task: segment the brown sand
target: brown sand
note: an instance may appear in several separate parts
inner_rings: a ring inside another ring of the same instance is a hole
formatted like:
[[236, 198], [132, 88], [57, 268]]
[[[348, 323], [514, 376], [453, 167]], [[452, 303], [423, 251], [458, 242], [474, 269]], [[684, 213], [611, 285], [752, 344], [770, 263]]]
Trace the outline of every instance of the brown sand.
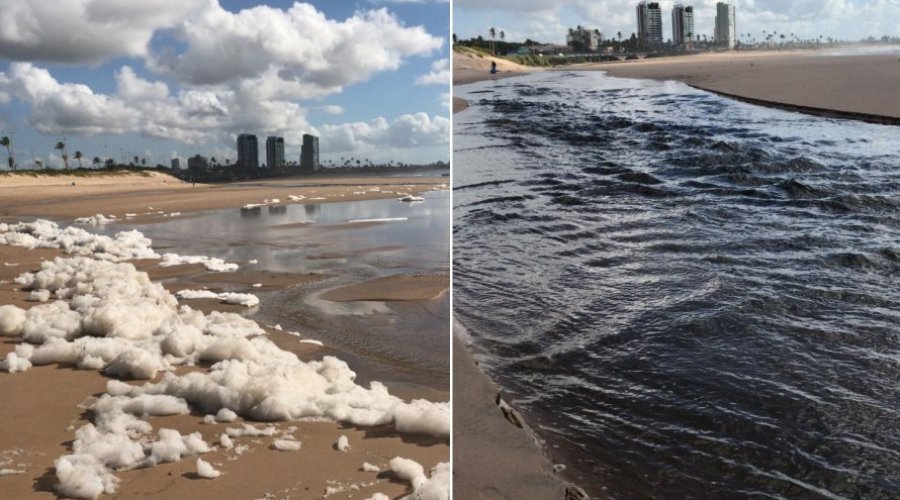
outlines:
[[443, 293], [449, 286], [449, 275], [443, 274], [436, 274], [432, 275], [396, 275], [344, 286], [329, 290], [321, 294], [321, 298], [337, 302], [364, 301], [398, 301], [431, 300]]
[[505, 418], [495, 401], [499, 389], [478, 367], [474, 359], [456, 333], [453, 337], [453, 486], [454, 498], [477, 500], [513, 499], [522, 500], [552, 500], [564, 498], [565, 485], [551, 475], [551, 464], [538, 447], [531, 432], [527, 427], [519, 428]]
[[[385, 469], [390, 458], [401, 456], [415, 460], [428, 469], [449, 458], [449, 443], [445, 440], [399, 435], [389, 428], [359, 428], [332, 422], [282, 422], [275, 424], [279, 430], [287, 432], [304, 443], [299, 451], [283, 452], [271, 449], [272, 438], [234, 438], [235, 445], [248, 445], [249, 449], [241, 455], [220, 449], [201, 456], [224, 474], [215, 480], [199, 479], [195, 473], [196, 457], [152, 468], [116, 473], [121, 480], [118, 492], [108, 498], [178, 499], [185, 498], [212, 499], [217, 498], [321, 498], [328, 487], [355, 485], [359, 487], [336, 495], [332, 498], [364, 499], [379, 491], [397, 499], [408, 491], [408, 485], [389, 472], [373, 473], [359, 470], [364, 461]], [[58, 498], [53, 490], [56, 480], [53, 465], [55, 459], [70, 452], [75, 429], [88, 422], [89, 415], [83, 409], [90, 399], [105, 391], [107, 378], [94, 370], [78, 370], [62, 365], [37, 366], [24, 373], [12, 374], [0, 372], [0, 462], [4, 468], [23, 470], [22, 474], [0, 476], [0, 498], [51, 499]], [[57, 250], [35, 249], [0, 245], [0, 304], [15, 304], [26, 309], [34, 305], [12, 280], [21, 273], [38, 270], [42, 261], [62, 254]], [[234, 273], [217, 273], [208, 282], [230, 285], [262, 282], [271, 287], [299, 286], [321, 278], [317, 275], [239, 271]], [[155, 279], [167, 279], [170, 290], [184, 287], [186, 282], [202, 281], [211, 275], [198, 265], [160, 267], [153, 259], [134, 262]], [[225, 429], [242, 423], [202, 425], [203, 414], [150, 418], [154, 429], [172, 428], [184, 433], [200, 431], [207, 442], [214, 442]], [[341, 355], [328, 348], [299, 342], [297, 337], [267, 327], [271, 341], [306, 360], [317, 359], [326, 354]], [[214, 301], [189, 301], [192, 307], [206, 311], [227, 309]], [[346, 454], [333, 449], [339, 435], [347, 435], [352, 447]], [[11, 339], [0, 338], [0, 357], [13, 350], [16, 342]], [[427, 396], [430, 400], [446, 400], [450, 395], [431, 390]], [[247, 312], [245, 307], [233, 307], [234, 312]], [[407, 398], [424, 396], [420, 394], [402, 394]], [[179, 368], [179, 374], [191, 368]]]
[[[68, 178], [41, 176], [0, 176], [0, 216], [37, 216], [66, 218], [88, 216], [100, 213], [121, 218], [127, 213], [139, 214], [130, 221], [136, 222], [161, 220], [162, 213], [185, 212], [240, 207], [250, 203], [258, 204], [267, 199], [280, 199], [280, 204], [338, 202], [399, 197], [397, 191], [413, 194], [420, 194], [448, 182], [448, 178], [434, 177], [385, 178], [371, 177], [316, 177], [269, 180], [244, 183], [192, 186], [162, 174], [148, 178], [138, 174], [107, 179], [101, 175], [76, 178], [74, 187], [64, 181]], [[289, 195], [306, 196], [304, 200], [293, 202], [289, 200]], [[379, 187], [379, 191], [372, 191], [371, 187]]]
[[589, 64], [571, 68], [602, 70], [616, 77], [677, 80], [696, 87], [758, 104], [821, 115], [842, 117], [882, 123], [900, 124], [900, 59], [895, 55], [870, 55], [834, 56], [812, 51], [790, 52], [735, 52], [664, 58], [629, 62]]

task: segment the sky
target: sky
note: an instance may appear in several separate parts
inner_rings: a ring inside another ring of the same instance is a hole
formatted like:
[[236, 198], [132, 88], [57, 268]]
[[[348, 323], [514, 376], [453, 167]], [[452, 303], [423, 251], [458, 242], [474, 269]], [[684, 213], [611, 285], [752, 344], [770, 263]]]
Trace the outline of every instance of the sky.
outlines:
[[[615, 38], [620, 30], [625, 39], [636, 31], [636, 0], [492, 0], [454, 0], [454, 31], [461, 40], [481, 36], [486, 38], [490, 27], [505, 31], [506, 39], [512, 41], [523, 41], [527, 38], [544, 42], [564, 44], [568, 28], [580, 25], [600, 29], [605, 38]], [[762, 30], [793, 33], [802, 38], [832, 37], [843, 40], [857, 40], [870, 36], [900, 36], [900, 0], [734, 0], [738, 33], [751, 33], [758, 39], [763, 39]], [[677, 1], [659, 1], [663, 14], [664, 39], [671, 39], [671, 8], [678, 3], [694, 6], [696, 33], [713, 36], [716, 0]]]
[[265, 138], [270, 135], [284, 136], [287, 160], [299, 161], [302, 133], [319, 135], [321, 161], [354, 157], [416, 164], [450, 160], [449, 3], [439, 0], [313, 0], [305, 2], [278, 0], [0, 0], [0, 134], [11, 138], [17, 163], [28, 168], [36, 159], [55, 169], [63, 165], [55, 142], [65, 139], [71, 164], [76, 150], [81, 152], [87, 167], [94, 157], [131, 161], [134, 156], [146, 159], [148, 165], [170, 165], [170, 158], [179, 157], [183, 168], [189, 155], [215, 156], [220, 163], [236, 159], [236, 135], [254, 132], [260, 140], [260, 163], [265, 163]]

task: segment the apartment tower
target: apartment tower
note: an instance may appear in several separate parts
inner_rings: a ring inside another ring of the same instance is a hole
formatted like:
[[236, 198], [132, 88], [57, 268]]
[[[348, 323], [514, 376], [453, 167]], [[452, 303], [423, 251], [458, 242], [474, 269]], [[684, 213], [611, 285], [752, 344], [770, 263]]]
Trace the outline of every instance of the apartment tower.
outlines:
[[650, 50], [659, 46], [663, 43], [662, 17], [659, 2], [640, 2], [637, 6], [637, 23], [639, 46], [639, 50]]
[[685, 6], [681, 4], [676, 4], [672, 11], [672, 40], [675, 45], [683, 45], [692, 42], [695, 36], [694, 25], [694, 10], [692, 6]]

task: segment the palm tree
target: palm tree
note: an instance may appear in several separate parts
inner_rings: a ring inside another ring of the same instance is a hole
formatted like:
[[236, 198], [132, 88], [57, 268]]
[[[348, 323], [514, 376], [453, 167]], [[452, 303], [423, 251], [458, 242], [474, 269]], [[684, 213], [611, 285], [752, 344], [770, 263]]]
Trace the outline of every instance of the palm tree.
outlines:
[[74, 158], [78, 160], [79, 165], [79, 169], [83, 168], [82, 161], [83, 154], [79, 151], [76, 151], [74, 155]]
[[141, 158], [141, 164], [142, 166], [146, 166], [146, 158]]
[[139, 158], [138, 156], [134, 156], [133, 159], [133, 165], [136, 166], [139, 162]]
[[69, 170], [68, 161], [68, 156], [66, 150], [66, 143], [61, 141], [56, 144], [54, 149], [61, 151], [61, 155], [64, 162], [65, 168], [67, 170]]
[[7, 150], [8, 154], [8, 163], [11, 170], [15, 171], [16, 167], [14, 156], [11, 150], [11, 141], [8, 136], [3, 136], [0, 140], [0, 145], [5, 146]]
[[101, 163], [101, 161], [99, 157], [94, 157], [92, 163], [95, 169], [96, 167], [98, 170]]
[[495, 56], [494, 47], [494, 39], [497, 33], [497, 31], [494, 27], [490, 27], [489, 30], [489, 35], [491, 38], [491, 54]]

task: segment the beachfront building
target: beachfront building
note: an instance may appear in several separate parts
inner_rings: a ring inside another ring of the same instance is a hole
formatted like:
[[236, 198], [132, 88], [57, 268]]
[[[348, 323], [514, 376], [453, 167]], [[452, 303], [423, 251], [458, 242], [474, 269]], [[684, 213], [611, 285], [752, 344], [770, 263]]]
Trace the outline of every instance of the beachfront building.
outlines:
[[602, 38], [601, 32], [597, 29], [583, 27], [579, 25], [575, 29], [570, 28], [567, 37], [567, 44], [575, 52], [596, 52], [599, 48]]
[[240, 134], [237, 139], [237, 150], [238, 156], [236, 165], [241, 168], [259, 168], [258, 143], [256, 135], [252, 134]]
[[266, 141], [266, 164], [269, 169], [279, 171], [284, 169], [285, 166], [284, 137], [269, 136]]
[[689, 44], [693, 41], [695, 35], [694, 26], [694, 10], [692, 6], [685, 6], [681, 4], [676, 4], [672, 11], [672, 41], [677, 46]]
[[207, 171], [209, 164], [208, 159], [198, 154], [188, 158], [187, 163], [188, 169], [192, 171]]
[[176, 157], [171, 159], [171, 169], [174, 170], [179, 170], [180, 168], [180, 159]]
[[716, 14], [714, 36], [717, 45], [729, 49], [734, 49], [736, 41], [736, 19], [734, 6], [724, 2], [718, 2], [716, 8]]
[[320, 171], [319, 156], [319, 146], [318, 137], [308, 134], [304, 134], [301, 152], [301, 168], [310, 171]]
[[637, 6], [637, 32], [640, 50], [651, 50], [663, 44], [663, 37], [662, 18], [660, 6], [658, 2], [639, 2]]

